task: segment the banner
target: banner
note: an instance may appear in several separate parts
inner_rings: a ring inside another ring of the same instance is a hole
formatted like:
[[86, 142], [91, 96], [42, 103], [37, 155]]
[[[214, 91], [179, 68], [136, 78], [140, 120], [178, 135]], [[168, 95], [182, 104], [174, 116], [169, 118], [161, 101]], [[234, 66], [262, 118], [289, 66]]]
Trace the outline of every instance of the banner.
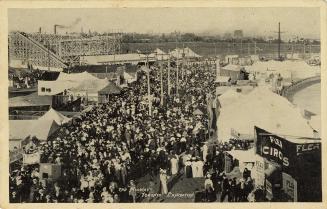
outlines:
[[284, 192], [290, 197], [293, 202], [297, 202], [297, 181], [289, 175], [283, 172], [282, 174], [283, 188]]
[[36, 164], [40, 163], [40, 154], [38, 151], [37, 153], [29, 154], [23, 154], [23, 164]]
[[257, 137], [256, 144], [256, 153], [269, 161], [274, 162], [282, 166], [283, 170], [284, 171], [289, 174], [297, 174], [297, 172], [301, 166], [300, 158], [302, 162], [305, 157], [309, 159], [313, 156], [317, 155], [319, 158], [321, 150], [321, 142], [305, 143], [295, 143], [291, 142], [286, 139], [270, 133], [262, 129], [255, 127]]

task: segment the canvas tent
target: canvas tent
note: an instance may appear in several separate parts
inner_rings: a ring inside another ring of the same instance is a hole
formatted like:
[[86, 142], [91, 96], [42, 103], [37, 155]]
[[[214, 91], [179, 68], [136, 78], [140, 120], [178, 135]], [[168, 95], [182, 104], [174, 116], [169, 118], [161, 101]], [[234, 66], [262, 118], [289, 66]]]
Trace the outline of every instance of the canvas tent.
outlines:
[[80, 89], [84, 82], [85, 83], [92, 83], [101, 82], [102, 79], [100, 79], [85, 71], [86, 72], [80, 73], [71, 73], [71, 74], [60, 72], [59, 76], [58, 77], [55, 81], [38, 81], [38, 94], [41, 95], [56, 95], [65, 91], [65, 90], [69, 90], [75, 88]]
[[71, 74], [61, 72], [58, 77], [57, 80], [66, 80], [73, 81], [90, 80], [98, 80], [98, 78], [89, 73], [85, 71], [86, 72], [78, 73], [69, 73]]
[[226, 92], [219, 96], [219, 100], [221, 104], [222, 107], [225, 107], [230, 105], [237, 101], [238, 101], [244, 97], [244, 96], [245, 95], [240, 92], [236, 92], [236, 89], [230, 89], [226, 91]]
[[161, 61], [162, 60], [168, 60], [169, 56], [169, 54], [165, 53], [165, 52], [158, 48], [156, 48], [153, 53], [152, 53], [148, 56], [152, 57], [156, 57], [157, 59], [157, 60]]
[[53, 120], [9, 120], [9, 139], [24, 139], [29, 136], [33, 137], [34, 135], [37, 139], [42, 140], [47, 140], [49, 136], [51, 136], [59, 127], [59, 125]]
[[234, 158], [232, 159], [235, 159], [239, 161], [239, 168], [242, 173], [246, 167], [247, 168], [251, 171], [256, 161], [256, 156], [254, 148], [252, 148], [248, 150], [231, 150], [226, 152]]
[[105, 103], [109, 101], [109, 99], [110, 95], [115, 94], [119, 94], [121, 92], [121, 88], [114, 84], [115, 83], [109, 82], [104, 88], [98, 91], [98, 102], [101, 103]]
[[215, 82], [216, 83], [220, 85], [228, 85], [231, 80], [232, 79], [228, 76], [217, 76]]
[[250, 66], [246, 66], [246, 71], [251, 72], [255, 72], [259, 73], [263, 76], [267, 77], [270, 73], [277, 74], [281, 74], [282, 77], [288, 79], [298, 80], [306, 78], [315, 76], [320, 74], [320, 67], [318, 66], [312, 66], [308, 65], [305, 61], [302, 60], [298, 61], [290, 61], [292, 60], [280, 61], [270, 60], [266, 62], [261, 62], [259, 61]]
[[189, 48], [187, 47], [185, 48], [177, 48], [170, 52], [170, 55], [178, 59], [182, 59], [184, 53], [184, 57], [187, 58], [200, 58], [201, 56], [197, 54]]
[[82, 80], [77, 86], [70, 89], [70, 90], [74, 95], [85, 96], [92, 100], [93, 97], [97, 97], [98, 95], [98, 91], [104, 88], [110, 82], [106, 79], [98, 79], [96, 80]]
[[135, 76], [133, 76], [130, 74], [124, 71], [123, 75], [125, 80], [128, 82], [126, 83], [131, 83], [136, 81], [137, 77], [136, 79], [136, 73]]
[[241, 71], [245, 68], [239, 65], [238, 65], [229, 64], [225, 66], [220, 68], [220, 76], [224, 76], [232, 78], [231, 79], [231, 81], [235, 81], [240, 79], [243, 80], [243, 78], [241, 76]]
[[241, 135], [253, 137], [254, 139], [254, 126], [259, 126], [273, 133], [281, 135], [285, 135], [307, 137], [313, 137], [313, 131], [301, 114], [287, 99], [271, 92], [267, 87], [257, 87], [253, 91], [239, 99], [233, 103], [228, 105], [224, 105], [224, 101], [221, 101], [222, 105], [220, 115], [217, 122], [218, 130], [218, 141], [227, 141], [237, 133]]
[[58, 112], [52, 108], [50, 108], [48, 112], [47, 112], [37, 120], [54, 120], [58, 125], [66, 123], [70, 121], [70, 118], [69, 118], [65, 116], [59, 112]]

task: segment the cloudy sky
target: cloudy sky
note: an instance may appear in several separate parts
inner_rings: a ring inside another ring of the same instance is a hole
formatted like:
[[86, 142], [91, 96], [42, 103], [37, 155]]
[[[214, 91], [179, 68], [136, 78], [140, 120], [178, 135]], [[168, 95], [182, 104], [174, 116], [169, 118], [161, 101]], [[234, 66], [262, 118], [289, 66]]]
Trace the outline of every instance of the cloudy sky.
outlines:
[[28, 32], [37, 32], [40, 26], [44, 32], [53, 33], [53, 25], [57, 24], [69, 26], [77, 22], [74, 26], [69, 29], [58, 29], [59, 33], [72, 32], [80, 32], [82, 27], [84, 31], [92, 30], [90, 31], [107, 32], [117, 30], [123, 32], [152, 33], [169, 33], [174, 31], [187, 32], [215, 34], [222, 34], [228, 32], [232, 32], [237, 29], [242, 29], [246, 36], [275, 36], [274, 31], [278, 31], [278, 22], [281, 22], [281, 28], [284, 32], [283, 37], [287, 38], [296, 36], [310, 38], [319, 38], [320, 30], [320, 17], [319, 8], [120, 8], [116, 9], [11, 9], [8, 11], [9, 17], [9, 30], [18, 30]]

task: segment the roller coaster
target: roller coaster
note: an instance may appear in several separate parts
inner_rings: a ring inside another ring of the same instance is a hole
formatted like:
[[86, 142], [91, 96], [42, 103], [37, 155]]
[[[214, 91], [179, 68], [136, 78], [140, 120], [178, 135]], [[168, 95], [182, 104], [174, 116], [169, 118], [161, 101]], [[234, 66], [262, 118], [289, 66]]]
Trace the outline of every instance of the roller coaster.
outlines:
[[81, 57], [92, 55], [104, 55], [120, 53], [122, 36], [121, 34], [99, 35], [84, 37], [79, 34], [71, 35], [48, 34], [36, 33], [30, 34], [16, 31], [10, 33], [8, 38], [9, 56], [9, 60], [19, 60], [30, 65], [35, 66], [61, 68], [65, 68], [70, 66], [79, 65]]

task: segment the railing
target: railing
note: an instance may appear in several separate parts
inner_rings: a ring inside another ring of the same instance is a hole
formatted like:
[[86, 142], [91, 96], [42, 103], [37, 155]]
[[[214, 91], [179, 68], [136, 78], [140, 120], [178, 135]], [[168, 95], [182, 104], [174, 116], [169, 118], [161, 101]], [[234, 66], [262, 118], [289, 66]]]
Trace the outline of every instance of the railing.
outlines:
[[36, 120], [41, 116], [30, 115], [9, 115], [9, 120]]
[[303, 79], [293, 83], [293, 84], [289, 86], [282, 89], [281, 95], [285, 97], [290, 101], [292, 101], [293, 97], [294, 94], [302, 89], [307, 87], [315, 83], [319, 83], [321, 81], [321, 77], [319, 76], [313, 76], [315, 77], [311, 77]]

